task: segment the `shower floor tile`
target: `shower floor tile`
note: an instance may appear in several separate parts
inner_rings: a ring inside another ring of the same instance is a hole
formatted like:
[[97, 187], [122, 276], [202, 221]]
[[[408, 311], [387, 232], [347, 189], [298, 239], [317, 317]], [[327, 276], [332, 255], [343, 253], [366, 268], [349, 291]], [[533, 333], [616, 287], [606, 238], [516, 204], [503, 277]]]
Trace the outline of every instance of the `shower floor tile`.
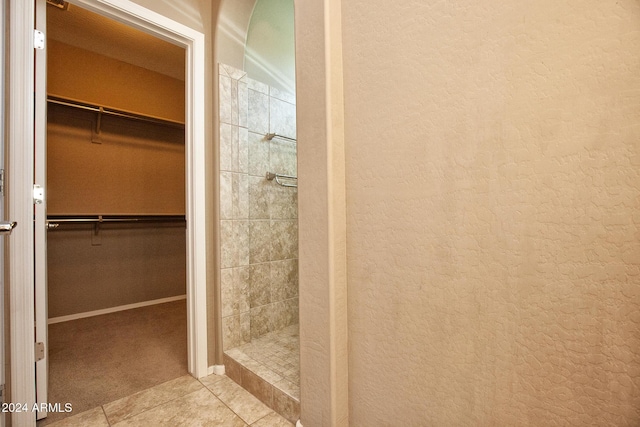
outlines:
[[225, 351], [227, 355], [271, 384], [299, 401], [300, 394], [299, 381], [299, 326], [296, 324], [264, 335], [254, 340], [250, 343]]

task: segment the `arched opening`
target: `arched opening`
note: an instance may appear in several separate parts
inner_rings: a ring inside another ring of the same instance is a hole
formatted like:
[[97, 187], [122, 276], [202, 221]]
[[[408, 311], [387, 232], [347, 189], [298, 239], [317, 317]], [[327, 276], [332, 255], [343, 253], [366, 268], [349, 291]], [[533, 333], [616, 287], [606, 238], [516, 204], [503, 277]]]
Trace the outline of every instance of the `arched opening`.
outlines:
[[220, 166], [220, 282], [221, 308], [220, 313], [223, 359], [227, 375], [294, 423], [299, 417], [299, 350], [297, 162], [295, 77], [295, 57], [293, 0], [249, 0], [245, 2], [226, 2], [222, 5], [218, 31], [218, 62]]

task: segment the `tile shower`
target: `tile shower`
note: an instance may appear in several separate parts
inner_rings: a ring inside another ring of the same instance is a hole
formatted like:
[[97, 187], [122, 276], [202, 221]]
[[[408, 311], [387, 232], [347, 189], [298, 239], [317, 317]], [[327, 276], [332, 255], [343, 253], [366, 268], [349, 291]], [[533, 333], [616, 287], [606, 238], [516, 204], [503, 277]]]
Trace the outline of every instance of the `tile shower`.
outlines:
[[[297, 187], [285, 187], [266, 179], [267, 172], [293, 176], [297, 174], [295, 114], [295, 96], [247, 77], [245, 72], [223, 64], [219, 65], [220, 160], [220, 202], [221, 274], [223, 347], [228, 375], [278, 412], [295, 422], [299, 410], [298, 273]], [[269, 140], [270, 132], [277, 135]]]

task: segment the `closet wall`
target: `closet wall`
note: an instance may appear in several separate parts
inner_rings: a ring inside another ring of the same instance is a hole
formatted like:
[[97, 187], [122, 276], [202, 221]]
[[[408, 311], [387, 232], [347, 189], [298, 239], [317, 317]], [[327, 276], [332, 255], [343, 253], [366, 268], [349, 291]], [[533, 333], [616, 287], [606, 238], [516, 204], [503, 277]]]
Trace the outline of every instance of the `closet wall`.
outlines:
[[[180, 126], [163, 125], [109, 116], [65, 106], [49, 104], [47, 134], [47, 215], [185, 215], [185, 170], [184, 131]], [[48, 232], [48, 294], [50, 318], [184, 295], [186, 286], [185, 222], [161, 222], [150, 224], [102, 224], [97, 227], [91, 224], [63, 225]], [[184, 122], [184, 82], [161, 74], [49, 39], [48, 95], [180, 122]]]

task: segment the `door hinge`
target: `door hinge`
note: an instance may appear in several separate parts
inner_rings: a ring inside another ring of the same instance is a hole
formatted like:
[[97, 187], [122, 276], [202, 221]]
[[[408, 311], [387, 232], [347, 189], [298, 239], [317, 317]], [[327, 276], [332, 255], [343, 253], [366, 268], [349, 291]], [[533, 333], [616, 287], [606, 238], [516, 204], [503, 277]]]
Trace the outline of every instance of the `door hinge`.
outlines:
[[45, 347], [43, 342], [36, 342], [35, 345], [35, 360], [36, 362], [44, 359], [45, 357]]
[[33, 203], [36, 204], [42, 204], [44, 201], [44, 189], [42, 186], [35, 184], [33, 187]]
[[43, 32], [36, 29], [34, 29], [34, 48], [36, 49], [43, 50], [45, 47], [45, 36]]

